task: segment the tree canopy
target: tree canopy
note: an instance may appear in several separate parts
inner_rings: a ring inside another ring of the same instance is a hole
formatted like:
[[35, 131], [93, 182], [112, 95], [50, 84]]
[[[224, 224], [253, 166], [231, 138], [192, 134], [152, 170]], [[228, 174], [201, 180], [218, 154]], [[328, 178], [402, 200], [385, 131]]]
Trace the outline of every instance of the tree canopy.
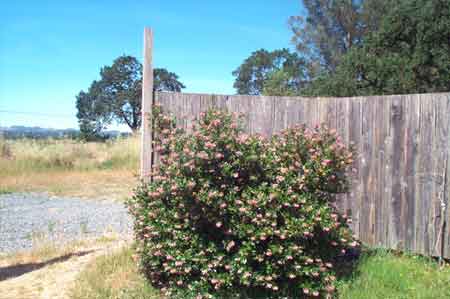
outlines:
[[[307, 0], [303, 0], [306, 15], [291, 17], [289, 23], [294, 35], [292, 39], [298, 52], [293, 54], [286, 49], [271, 52], [261, 49], [251, 54], [233, 74], [237, 77], [234, 86], [240, 94], [294, 95], [325, 96], [343, 96], [416, 93], [450, 91], [450, 0]], [[289, 67], [284, 66], [288, 62]]]
[[299, 57], [297, 53], [292, 53], [287, 49], [268, 51], [264, 49], [261, 49], [254, 52], [232, 73], [236, 78], [234, 84], [238, 94], [259, 95], [264, 92], [264, 86], [269, 79], [276, 71], [282, 71], [283, 75], [289, 77], [289, 85], [294, 89], [299, 89], [304, 83], [306, 79], [306, 75], [304, 66], [304, 60]]
[[418, 93], [431, 92], [441, 92], [450, 90], [450, 0], [399, 0], [381, 20], [379, 30], [367, 35], [362, 44], [348, 52], [343, 58], [335, 73], [318, 78], [305, 92], [309, 95], [350, 96], [358, 95]]
[[[100, 76], [100, 80], [93, 81], [87, 92], [81, 91], [76, 97], [77, 117], [79, 121], [80, 131], [85, 138], [91, 138], [98, 135], [105, 127], [114, 121], [125, 124], [134, 132], [140, 127], [141, 121], [142, 68], [141, 64], [135, 57], [123, 55], [114, 60], [113, 65], [101, 67]], [[162, 68], [154, 68], [154, 90], [159, 91], [173, 91], [177, 92], [186, 87], [178, 80], [178, 76], [174, 73]]]
[[306, 59], [311, 76], [314, 77], [324, 72], [329, 73], [333, 73], [341, 60], [342, 56], [350, 50], [353, 46], [361, 44], [363, 37], [368, 33], [377, 30], [380, 18], [387, 10], [390, 0], [303, 0], [303, 5], [305, 9], [306, 15], [294, 16], [289, 19], [289, 25], [293, 33], [292, 41], [295, 45], [301, 57]]
[[299, 95], [314, 80], [324, 75], [334, 73], [345, 54], [353, 47], [361, 44], [364, 36], [378, 28], [381, 16], [387, 11], [388, 5], [393, 0], [302, 0], [307, 15], [293, 16], [289, 19], [289, 25], [294, 34], [292, 40], [296, 47], [297, 53], [292, 53], [287, 49], [275, 50], [271, 52], [263, 49], [254, 52], [232, 73], [236, 77], [234, 85], [238, 94], [244, 94], [257, 95], [261, 94], [272, 95]]
[[263, 95], [278, 96], [295, 96], [300, 94], [303, 86], [303, 84], [301, 84], [291, 74], [282, 69], [273, 72], [269, 74], [267, 79], [264, 84], [262, 93]]

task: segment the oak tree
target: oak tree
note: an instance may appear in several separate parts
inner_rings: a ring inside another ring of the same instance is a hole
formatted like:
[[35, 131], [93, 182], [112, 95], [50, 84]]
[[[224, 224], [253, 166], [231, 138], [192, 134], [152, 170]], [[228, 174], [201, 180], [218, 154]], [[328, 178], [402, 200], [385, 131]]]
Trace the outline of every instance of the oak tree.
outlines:
[[[77, 115], [82, 135], [86, 138], [97, 135], [108, 125], [114, 121], [118, 123], [125, 124], [134, 132], [138, 130], [141, 124], [141, 105], [142, 83], [142, 65], [135, 57], [123, 55], [114, 60], [112, 65], [101, 68], [99, 80], [93, 81], [87, 92], [81, 91], [76, 97], [76, 106], [78, 111]], [[178, 76], [174, 73], [162, 68], [154, 68], [154, 91], [170, 91], [177, 92], [186, 87], [178, 80]]]

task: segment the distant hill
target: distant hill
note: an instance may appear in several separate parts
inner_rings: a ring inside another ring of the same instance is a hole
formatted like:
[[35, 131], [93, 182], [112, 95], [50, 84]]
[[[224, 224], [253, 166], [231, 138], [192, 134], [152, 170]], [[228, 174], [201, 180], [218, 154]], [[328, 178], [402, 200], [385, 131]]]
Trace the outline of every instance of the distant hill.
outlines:
[[[12, 126], [10, 127], [0, 127], [0, 135], [4, 138], [10, 139], [23, 138], [78, 138], [80, 133], [78, 129], [68, 128], [70, 129], [62, 129], [44, 128], [38, 127], [16, 126]], [[112, 130], [106, 131], [102, 135], [106, 138], [113, 138], [119, 136], [119, 135], [125, 137], [131, 135], [131, 133], [116, 131], [118, 130]]]

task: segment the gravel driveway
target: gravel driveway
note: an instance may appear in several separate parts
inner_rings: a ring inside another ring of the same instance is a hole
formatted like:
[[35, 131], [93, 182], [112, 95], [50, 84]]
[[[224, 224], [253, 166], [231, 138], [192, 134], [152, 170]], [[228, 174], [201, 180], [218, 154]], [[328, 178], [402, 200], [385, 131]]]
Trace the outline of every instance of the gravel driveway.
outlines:
[[105, 232], [114, 232], [128, 236], [131, 234], [132, 228], [131, 219], [124, 204], [116, 202], [57, 197], [49, 196], [45, 194], [6, 194], [0, 196], [0, 253], [11, 252], [24, 249], [30, 249], [34, 242], [45, 240], [54, 240], [61, 242], [104, 235]]

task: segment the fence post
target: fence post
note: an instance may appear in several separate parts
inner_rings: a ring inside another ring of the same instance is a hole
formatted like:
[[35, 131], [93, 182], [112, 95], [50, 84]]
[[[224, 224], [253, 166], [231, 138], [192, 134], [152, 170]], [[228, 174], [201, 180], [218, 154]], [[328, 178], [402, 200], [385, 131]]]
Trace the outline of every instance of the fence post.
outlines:
[[152, 146], [153, 148], [152, 139], [152, 119], [153, 91], [153, 77], [152, 58], [153, 36], [152, 28], [145, 27], [144, 30], [144, 47], [143, 54], [144, 58], [143, 62], [142, 95], [142, 106], [141, 135], [141, 158], [140, 156], [141, 168], [140, 170], [141, 178], [144, 182], [149, 182], [152, 168]]

